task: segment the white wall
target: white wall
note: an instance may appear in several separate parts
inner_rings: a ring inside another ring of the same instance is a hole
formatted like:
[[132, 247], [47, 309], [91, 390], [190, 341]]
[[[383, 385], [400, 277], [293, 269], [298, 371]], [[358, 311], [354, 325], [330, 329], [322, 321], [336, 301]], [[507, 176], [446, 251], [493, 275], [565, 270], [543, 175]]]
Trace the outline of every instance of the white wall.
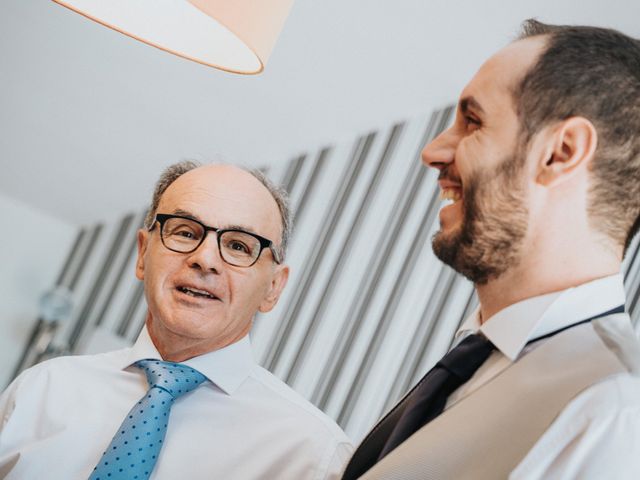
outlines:
[[54, 284], [78, 230], [76, 226], [71, 225], [0, 193], [0, 217], [3, 223], [0, 232], [0, 333], [0, 390], [7, 384], [38, 315], [38, 301], [41, 295]]
[[[501, 0], [296, 0], [264, 73], [257, 76], [233, 75], [178, 58], [92, 22], [49, 0], [3, 0], [0, 18], [0, 132], [0, 158], [21, 159], [6, 166], [7, 173], [0, 175], [0, 191], [79, 225], [88, 224], [113, 211], [124, 212], [146, 203], [153, 180], [163, 167], [182, 158], [217, 159], [256, 165], [283, 163], [303, 152], [314, 152], [328, 144], [350, 142], [357, 134], [388, 127], [392, 122], [425, 115], [433, 108], [451, 104], [483, 61], [514, 37], [522, 20], [534, 16], [551, 23], [604, 24], [640, 38], [640, 0], [547, 0], [525, 1]], [[73, 186], [68, 195], [59, 195], [60, 186]], [[104, 185], [117, 186], [117, 195]]]

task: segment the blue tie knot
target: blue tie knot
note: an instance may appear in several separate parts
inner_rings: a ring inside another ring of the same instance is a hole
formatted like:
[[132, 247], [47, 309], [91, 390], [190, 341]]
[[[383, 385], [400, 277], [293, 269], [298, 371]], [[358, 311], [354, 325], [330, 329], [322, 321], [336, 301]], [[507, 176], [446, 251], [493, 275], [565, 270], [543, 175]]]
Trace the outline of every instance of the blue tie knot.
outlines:
[[158, 387], [170, 393], [174, 399], [193, 390], [206, 380], [206, 377], [196, 370], [186, 365], [182, 364], [150, 359], [137, 361], [134, 365], [139, 368], [145, 371], [147, 378], [150, 387]]

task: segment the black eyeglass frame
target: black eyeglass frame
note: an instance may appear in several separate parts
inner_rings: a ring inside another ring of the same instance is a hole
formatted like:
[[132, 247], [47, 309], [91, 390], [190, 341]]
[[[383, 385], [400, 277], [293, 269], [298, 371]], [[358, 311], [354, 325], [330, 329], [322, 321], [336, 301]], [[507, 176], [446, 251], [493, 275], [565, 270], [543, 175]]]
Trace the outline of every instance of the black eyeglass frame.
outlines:
[[[148, 231], [152, 232], [157, 222], [161, 225], [159, 230], [161, 241], [164, 247], [171, 251], [178, 253], [191, 253], [197, 250], [202, 244], [210, 231], [215, 232], [219, 253], [222, 260], [231, 265], [243, 268], [247, 268], [252, 266], [258, 261], [263, 250], [267, 248], [271, 250], [274, 262], [281, 265], [281, 258], [272, 241], [257, 234], [240, 229], [233, 228], [231, 229], [223, 229], [209, 226], [189, 216], [170, 214], [163, 214], [159, 213], [155, 215], [154, 221]], [[226, 232], [237, 232], [249, 235], [257, 239], [260, 245], [260, 250], [254, 261], [248, 265], [236, 265], [231, 263], [224, 259], [220, 243], [220, 236]], [[164, 239], [163, 230], [165, 222], [172, 218], [179, 218], [191, 221], [201, 226], [204, 230], [202, 237], [198, 243], [193, 249], [186, 251], [176, 250], [167, 246]]]

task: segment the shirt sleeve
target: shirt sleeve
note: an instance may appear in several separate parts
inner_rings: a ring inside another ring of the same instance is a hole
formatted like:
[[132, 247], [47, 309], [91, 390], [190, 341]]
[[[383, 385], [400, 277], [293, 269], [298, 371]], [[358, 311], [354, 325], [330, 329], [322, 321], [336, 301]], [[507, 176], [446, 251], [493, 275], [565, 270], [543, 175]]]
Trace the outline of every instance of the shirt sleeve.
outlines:
[[601, 479], [605, 478], [628, 479], [640, 479], [640, 384], [640, 379], [625, 373], [604, 381], [587, 389], [569, 403], [554, 422], [510, 475], [510, 480], [556, 479], [560, 480], [577, 479]]
[[19, 458], [19, 453], [11, 447], [13, 441], [10, 437], [8, 425], [13, 413], [15, 409], [17, 393], [21, 376], [14, 380], [0, 396], [0, 478], [4, 478], [11, 470]]
[[339, 443], [333, 452], [329, 452], [327, 466], [318, 478], [321, 480], [337, 480], [341, 478], [343, 471], [346, 466], [346, 464], [352, 456], [354, 449], [353, 444], [344, 442], [346, 443]]
[[0, 395], [0, 434], [1, 434], [11, 415], [15, 407], [15, 381]]

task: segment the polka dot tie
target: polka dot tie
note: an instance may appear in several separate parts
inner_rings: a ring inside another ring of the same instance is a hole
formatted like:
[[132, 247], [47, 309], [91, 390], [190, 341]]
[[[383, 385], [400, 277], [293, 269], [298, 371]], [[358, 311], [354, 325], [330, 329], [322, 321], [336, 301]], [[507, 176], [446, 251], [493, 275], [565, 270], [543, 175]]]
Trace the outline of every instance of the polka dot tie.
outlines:
[[143, 398], [131, 409], [92, 473], [88, 480], [143, 480], [149, 478], [159, 455], [166, 432], [171, 406], [176, 399], [199, 386], [206, 378], [199, 372], [183, 364], [153, 360], [140, 360], [133, 365], [145, 371], [150, 388]]

